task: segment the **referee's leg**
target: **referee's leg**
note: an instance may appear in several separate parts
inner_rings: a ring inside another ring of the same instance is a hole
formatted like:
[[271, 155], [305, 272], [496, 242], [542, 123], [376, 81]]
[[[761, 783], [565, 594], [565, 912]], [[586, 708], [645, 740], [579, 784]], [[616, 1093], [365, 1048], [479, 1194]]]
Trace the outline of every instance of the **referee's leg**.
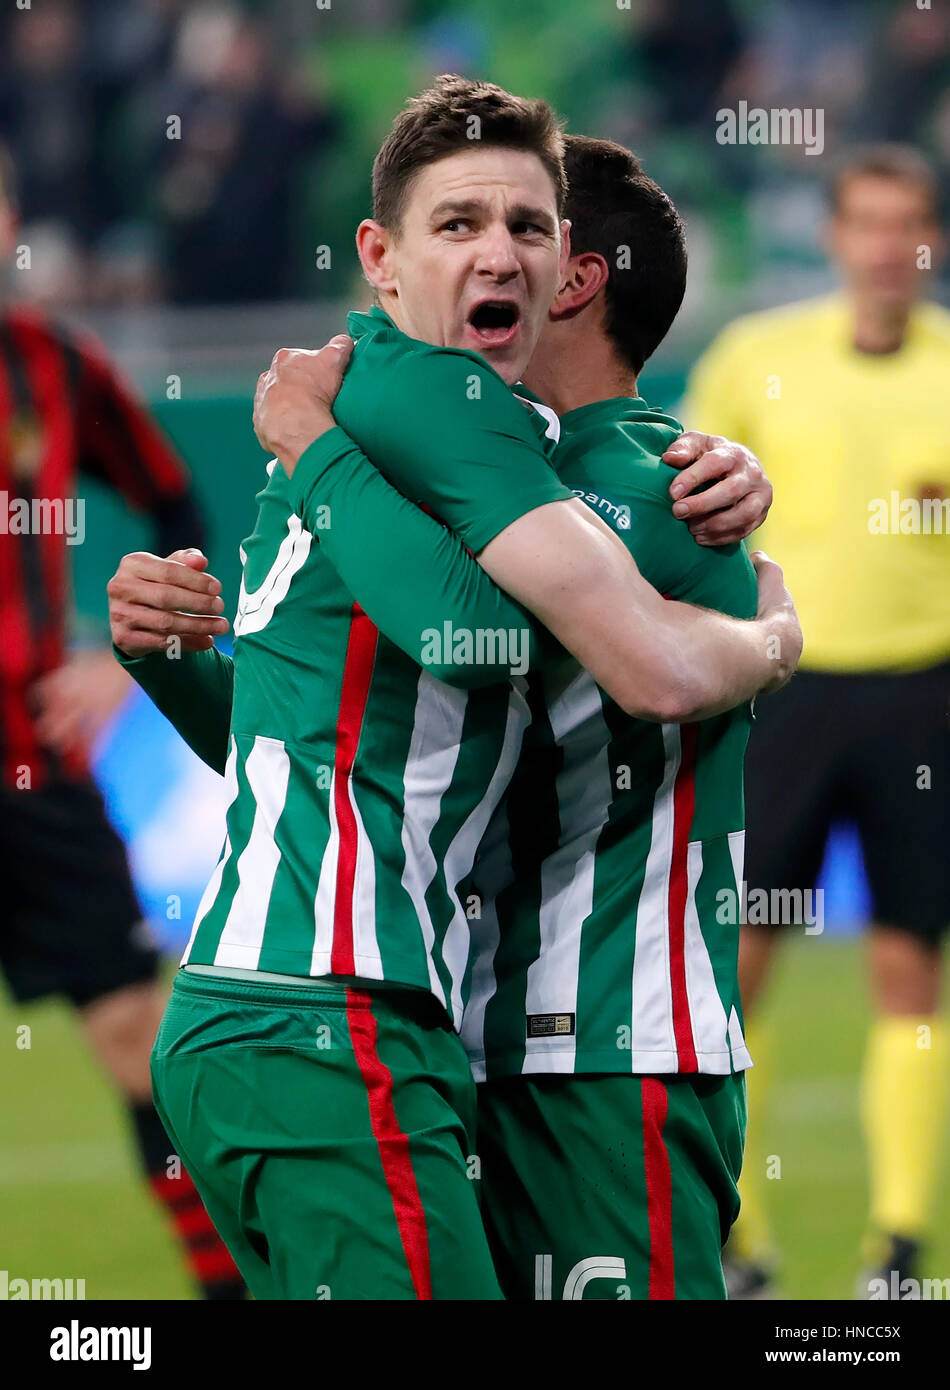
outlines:
[[871, 1273], [896, 1269], [902, 1278], [914, 1274], [918, 1247], [929, 1232], [939, 1170], [950, 1077], [950, 1035], [940, 1009], [941, 945], [950, 917], [950, 733], [950, 662], [926, 670], [898, 675], [872, 675], [861, 681], [852, 705], [860, 737], [851, 771], [855, 811], [871, 890], [873, 922], [868, 942], [874, 1012], [862, 1078], [862, 1113], [868, 1146], [871, 1202], [864, 1258]]
[[771, 908], [782, 901], [775, 890], [812, 890], [819, 875], [830, 823], [839, 801], [843, 748], [847, 738], [847, 713], [834, 678], [818, 673], [800, 672], [784, 690], [756, 701], [755, 718], [746, 759], [746, 841], [745, 872], [749, 910], [740, 935], [738, 972], [747, 1041], [754, 1065], [747, 1077], [749, 1118], [744, 1165], [739, 1186], [742, 1203], [725, 1264], [732, 1297], [751, 1297], [766, 1287], [775, 1259], [767, 1212], [766, 1162], [773, 1147], [768, 1138], [768, 1112], [775, 1038], [760, 1008], [784, 924]]

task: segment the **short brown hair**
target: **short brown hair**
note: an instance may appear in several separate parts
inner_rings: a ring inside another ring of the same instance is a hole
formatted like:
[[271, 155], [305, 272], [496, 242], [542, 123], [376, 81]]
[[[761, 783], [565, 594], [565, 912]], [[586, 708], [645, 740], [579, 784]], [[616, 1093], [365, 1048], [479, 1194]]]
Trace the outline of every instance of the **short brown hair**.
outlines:
[[833, 213], [839, 210], [844, 187], [851, 180], [858, 177], [877, 177], [919, 186], [926, 195], [935, 220], [940, 216], [940, 195], [938, 181], [933, 167], [924, 155], [913, 146], [896, 143], [882, 143], [860, 147], [849, 154], [834, 169], [829, 187], [829, 200]]
[[410, 100], [396, 118], [390, 132], [374, 160], [372, 182], [374, 218], [385, 227], [398, 230], [412, 180], [423, 167], [458, 152], [472, 148], [476, 140], [485, 147], [499, 146], [535, 153], [554, 182], [558, 212], [561, 216], [567, 191], [563, 162], [564, 147], [560, 121], [546, 100], [520, 98], [494, 84], [471, 80], [455, 75], [442, 75], [424, 92]]
[[684, 224], [670, 198], [659, 185], [645, 174], [635, 154], [613, 141], [570, 135], [566, 136], [566, 168], [569, 184], [566, 215], [571, 221], [571, 256], [592, 252], [602, 256], [608, 267], [604, 330], [622, 359], [637, 374], [665, 336], [680, 309], [686, 288], [687, 256]]

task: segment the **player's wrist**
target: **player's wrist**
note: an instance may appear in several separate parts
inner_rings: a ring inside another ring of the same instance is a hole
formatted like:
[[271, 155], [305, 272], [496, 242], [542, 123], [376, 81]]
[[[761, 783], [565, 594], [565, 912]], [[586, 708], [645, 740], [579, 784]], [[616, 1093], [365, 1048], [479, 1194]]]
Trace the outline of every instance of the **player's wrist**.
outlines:
[[787, 683], [797, 666], [802, 647], [801, 632], [796, 613], [791, 601], [787, 600], [764, 612], [755, 621], [759, 629], [765, 660], [762, 694], [777, 690]]
[[308, 422], [306, 429], [300, 432], [287, 441], [280, 444], [275, 451], [288, 476], [292, 476], [294, 470], [302, 457], [311, 446], [336, 427], [336, 423], [329, 411], [321, 411]]

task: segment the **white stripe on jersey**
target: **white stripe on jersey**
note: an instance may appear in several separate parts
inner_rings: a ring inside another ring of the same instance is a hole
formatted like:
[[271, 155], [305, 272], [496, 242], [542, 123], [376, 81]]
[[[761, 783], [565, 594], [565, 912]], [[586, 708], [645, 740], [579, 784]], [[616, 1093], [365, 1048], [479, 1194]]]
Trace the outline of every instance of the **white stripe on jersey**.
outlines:
[[743, 1034], [736, 1007], [733, 1005], [729, 1019], [728, 1037], [732, 1055], [734, 1070], [739, 1071], [751, 1068], [754, 1064], [749, 1053]]
[[[346, 784], [358, 836], [351, 909], [353, 934], [354, 962], [358, 975], [371, 979], [384, 979], [376, 929], [375, 858], [354, 793], [351, 773]], [[309, 973], [314, 976], [331, 973], [340, 837], [336, 809], [337, 772], [333, 770], [329, 789], [328, 816], [329, 833], [321, 864], [314, 904], [314, 942]]]
[[[231, 855], [230, 838], [226, 835], [221, 854], [199, 903], [191, 933], [180, 964], [186, 965], [200, 924], [207, 914], [219, 891], [225, 867]], [[226, 814], [235, 801], [238, 792], [237, 771], [237, 746], [234, 737], [230, 736], [230, 746], [224, 774], [227, 799]]]
[[448, 686], [424, 671], [419, 676], [412, 734], [404, 775], [404, 805], [401, 839], [405, 857], [402, 884], [414, 904], [426, 948], [430, 987], [434, 995], [448, 1008], [448, 1002], [435, 965], [433, 950], [435, 935], [425, 894], [437, 872], [437, 863], [431, 847], [431, 835], [439, 817], [442, 797], [451, 784], [460, 749], [468, 696], [466, 691]]
[[545, 435], [555, 443], [559, 443], [561, 432], [561, 425], [560, 418], [554, 410], [540, 402], [534, 401], [520, 395], [514, 390], [515, 398], [524, 405], [540, 414], [546, 422]]
[[263, 939], [271, 891], [281, 855], [275, 840], [276, 826], [285, 805], [291, 763], [282, 741], [255, 735], [254, 744], [245, 761], [244, 772], [256, 806], [252, 828], [247, 844], [237, 860], [238, 882], [214, 957], [214, 965], [250, 968], [257, 967]]
[[[593, 905], [596, 846], [609, 814], [613, 790], [608, 754], [610, 734], [603, 716], [602, 697], [595, 681], [583, 670], [547, 708], [555, 742], [563, 748], [564, 762], [555, 782], [561, 830], [559, 846], [541, 865], [540, 952], [527, 971], [526, 1015], [576, 1013], [582, 932]], [[576, 1035], [526, 1037], [523, 1072], [572, 1071]]]
[[486, 792], [455, 835], [446, 852], [443, 868], [447, 890], [453, 904], [453, 913], [443, 940], [442, 955], [452, 980], [450, 1013], [457, 1028], [461, 1027], [463, 1015], [463, 986], [472, 946], [471, 925], [457, 894], [457, 885], [471, 871], [478, 848], [492, 815], [510, 783], [519, 755], [524, 732], [530, 720], [530, 713], [525, 694], [527, 686], [523, 678], [514, 678], [509, 696], [504, 737], [498, 761]]
[[329, 791], [328, 812], [329, 833], [321, 864], [314, 906], [315, 931], [310, 970], [312, 976], [322, 975], [330, 972], [334, 927], [335, 901], [340, 839], [336, 813], [336, 769], [332, 771]]
[[481, 917], [470, 922], [473, 963], [469, 1001], [463, 1012], [460, 1036], [471, 1065], [473, 1077], [476, 1082], [486, 1081], [487, 1076], [484, 1049], [485, 1019], [487, 1007], [496, 990], [496, 979], [494, 971], [494, 957], [501, 939], [495, 900], [492, 896], [481, 904]]
[[731, 832], [727, 836], [728, 847], [735, 879], [736, 902], [739, 903], [742, 891], [744, 863], [745, 830]]
[[357, 836], [356, 858], [352, 898], [352, 917], [354, 960], [358, 975], [371, 979], [384, 979], [384, 971], [376, 931], [376, 887], [374, 850], [366, 831], [354, 791], [352, 769], [346, 787], [355, 820]]
[[664, 724], [661, 728], [665, 757], [664, 774], [654, 800], [651, 841], [636, 915], [633, 977], [631, 1070], [664, 1071], [679, 1069], [673, 1020], [671, 971], [669, 952], [669, 889], [674, 837], [674, 787], [681, 760], [680, 732], [678, 725]]
[[730, 1069], [727, 1017], [716, 984], [713, 968], [701, 929], [696, 903], [696, 889], [703, 870], [702, 841], [688, 843], [687, 854], [687, 880], [688, 886], [684, 928], [684, 958], [687, 998], [694, 1046], [700, 1071], [729, 1073]]
[[[312, 535], [303, 528], [301, 519], [292, 512], [287, 521], [288, 535], [282, 540], [271, 568], [258, 588], [249, 594], [246, 588], [243, 570], [240, 586], [238, 604], [233, 630], [236, 637], [261, 630], [269, 623], [276, 607], [286, 595], [293, 577], [303, 566], [309, 554], [312, 541]], [[243, 567], [248, 559], [242, 545], [239, 551]]]

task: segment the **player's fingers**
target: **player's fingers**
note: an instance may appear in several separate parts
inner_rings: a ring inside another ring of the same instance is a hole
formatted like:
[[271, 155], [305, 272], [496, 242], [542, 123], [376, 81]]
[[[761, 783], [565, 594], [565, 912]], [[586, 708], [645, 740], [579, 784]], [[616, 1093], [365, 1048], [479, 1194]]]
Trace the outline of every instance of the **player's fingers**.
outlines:
[[135, 581], [115, 593], [114, 598], [128, 602], [160, 612], [186, 612], [204, 615], [210, 618], [219, 616], [225, 606], [219, 595], [200, 594], [186, 588], [142, 581]]
[[760, 526], [764, 516], [764, 510], [758, 497], [748, 495], [734, 505], [707, 517], [698, 518], [689, 522], [689, 528], [696, 542], [706, 545], [722, 545], [735, 543], [744, 539]]
[[677, 501], [673, 507], [673, 513], [680, 519], [702, 517], [732, 506], [748, 494], [748, 484], [742, 475], [731, 474], [713, 483], [703, 491], [688, 498]]
[[345, 335], [341, 334], [335, 336], [319, 353], [313, 362], [313, 375], [316, 391], [320, 398], [331, 404], [340, 388], [353, 347], [353, 340]]
[[791, 599], [785, 586], [782, 568], [763, 551], [753, 551], [750, 557], [755, 568], [759, 591], [758, 610], [760, 614], [767, 609], [787, 604]]
[[711, 436], [698, 431], [686, 431], [662, 454], [662, 460], [673, 466], [680, 467], [698, 459], [709, 450], [724, 442], [721, 436]]
[[207, 557], [197, 547], [181, 550], [177, 550], [165, 558], [167, 562], [183, 564], [196, 571], [201, 572], [206, 570], [208, 563]]
[[340, 333], [330, 339], [326, 347], [334, 349], [340, 354], [341, 360], [345, 361], [351, 352], [354, 345], [354, 340], [348, 335], [344, 333]]
[[703, 453], [701, 457], [680, 472], [670, 485], [670, 495], [677, 499], [684, 499], [697, 488], [711, 481], [722, 478], [729, 472], [734, 462], [731, 456], [716, 447]]
[[117, 574], [107, 585], [110, 602], [110, 613], [115, 604], [128, 602], [157, 610], [174, 611], [184, 611], [215, 616], [220, 615], [225, 605], [219, 594], [196, 591], [177, 582], [178, 576], [192, 573], [185, 565], [177, 566], [176, 582], [167, 584], [154, 580], [137, 578], [130, 575], [121, 576]]
[[226, 618], [191, 614], [133, 603], [124, 603], [116, 608], [113, 620], [131, 631], [181, 636], [188, 635], [220, 635], [228, 630], [229, 624]]
[[196, 593], [186, 588], [170, 585], [155, 583], [144, 588], [138, 600], [144, 606], [160, 611], [176, 613], [181, 611], [203, 615], [213, 618], [219, 617], [224, 607], [223, 599], [218, 595]]
[[176, 563], [145, 552], [136, 552], [124, 557], [117, 574], [124, 572], [134, 577], [156, 583], [183, 587], [198, 593], [220, 594], [221, 583], [212, 575], [202, 573], [183, 563]]

